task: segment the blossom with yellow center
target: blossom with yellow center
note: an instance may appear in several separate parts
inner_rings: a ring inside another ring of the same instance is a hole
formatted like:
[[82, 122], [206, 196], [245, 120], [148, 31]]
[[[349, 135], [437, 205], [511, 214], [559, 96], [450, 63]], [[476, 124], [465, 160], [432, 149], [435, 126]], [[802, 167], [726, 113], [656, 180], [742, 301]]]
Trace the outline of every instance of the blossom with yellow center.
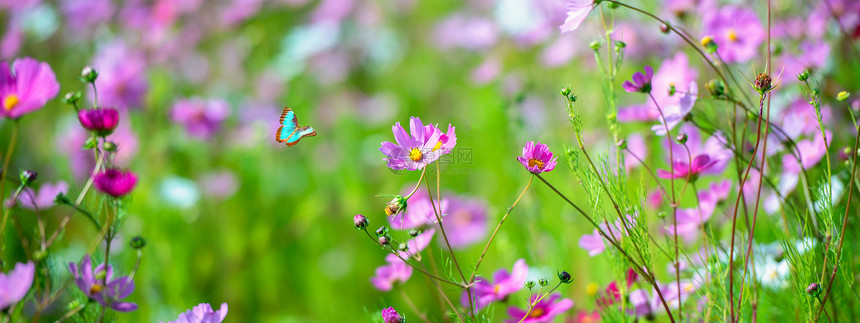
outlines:
[[529, 167], [533, 167], [537, 166], [539, 169], [543, 169], [544, 165], [544, 162], [540, 160], [534, 158], [530, 158], [528, 161]]
[[3, 101], [3, 107], [5, 111], [9, 111], [15, 107], [19, 103], [19, 99], [17, 95], [13, 94], [9, 94], [11, 95], [6, 96]]
[[734, 29], [729, 29], [727, 33], [727, 37], [730, 41], [734, 42], [738, 41], [738, 36]]
[[534, 308], [531, 312], [529, 316], [529, 317], [533, 318], [537, 318], [543, 316], [544, 314], [544, 310], [541, 308]]
[[103, 289], [105, 287], [100, 284], [93, 284], [91, 288], [90, 289], [90, 295], [100, 293]]
[[417, 148], [412, 148], [409, 152], [409, 154], [408, 155], [411, 160], [416, 162], [421, 160], [423, 156], [422, 152]]

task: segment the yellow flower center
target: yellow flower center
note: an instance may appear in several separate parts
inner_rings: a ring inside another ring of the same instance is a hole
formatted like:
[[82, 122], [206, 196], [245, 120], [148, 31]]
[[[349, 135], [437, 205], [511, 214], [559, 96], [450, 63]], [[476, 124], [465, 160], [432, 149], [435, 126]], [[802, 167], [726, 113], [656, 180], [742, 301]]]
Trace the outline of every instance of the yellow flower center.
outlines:
[[494, 290], [494, 294], [498, 294], [499, 290], [501, 286], [502, 285], [496, 284], [494, 287], [493, 292]]
[[735, 42], [738, 40], [738, 36], [734, 29], [730, 29], [727, 33], [727, 37], [730, 41]]
[[90, 290], [90, 294], [95, 294], [100, 293], [103, 289], [104, 288], [102, 285], [98, 284], [93, 284]]
[[9, 111], [15, 107], [19, 102], [19, 98], [14, 94], [9, 94], [3, 101], [3, 107], [5, 111]]
[[534, 158], [530, 158], [528, 162], [529, 167], [533, 167], [537, 166], [539, 169], [543, 169], [544, 165], [544, 162], [540, 160]]
[[412, 148], [409, 152], [409, 157], [411, 160], [416, 162], [421, 160], [423, 156], [422, 152], [417, 148]]
[[534, 308], [531, 312], [529, 316], [532, 318], [537, 318], [543, 316], [544, 312], [545, 311], [541, 308]]

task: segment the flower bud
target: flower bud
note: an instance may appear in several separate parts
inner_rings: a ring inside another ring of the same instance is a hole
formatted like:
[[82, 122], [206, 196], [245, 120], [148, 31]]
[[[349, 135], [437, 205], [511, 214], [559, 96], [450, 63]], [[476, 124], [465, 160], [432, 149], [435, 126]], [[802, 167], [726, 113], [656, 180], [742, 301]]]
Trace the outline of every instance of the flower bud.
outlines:
[[82, 81], [83, 81], [87, 83], [94, 83], [98, 76], [99, 75], [97, 70], [91, 66], [86, 66], [82, 71], [80, 76]]
[[398, 250], [402, 252], [404, 252], [408, 251], [408, 245], [405, 243], [400, 243], [398, 246]]
[[571, 94], [566, 98], [571, 102], [576, 102], [577, 100], [577, 96], [573, 94]]
[[547, 279], [545, 278], [539, 278], [538, 280], [538, 284], [543, 287], [547, 286], [549, 283]]
[[119, 113], [117, 109], [111, 108], [96, 108], [94, 109], [83, 109], [78, 112], [78, 118], [81, 125], [86, 129], [95, 133], [99, 136], [104, 137], [111, 134], [117, 126], [119, 121]]
[[561, 282], [567, 284], [571, 283], [572, 281], [572, 277], [568, 272], [564, 271], [558, 273], [558, 277]]
[[810, 295], [816, 297], [821, 293], [821, 288], [820, 284], [816, 283], [812, 283], [806, 288], [806, 292]]
[[619, 8], [619, 4], [614, 2], [609, 2], [607, 5], [608, 8], [611, 9], [615, 9]]
[[57, 194], [57, 195], [54, 200], [55, 203], [58, 204], [72, 205], [72, 201], [71, 200], [66, 194], [61, 192], [62, 193]]
[[797, 75], [798, 80], [802, 82], [805, 82], [809, 77], [810, 76], [810, 72], [807, 70], [805, 70], [803, 71]]
[[386, 204], [385, 211], [386, 215], [393, 215], [401, 211], [405, 211], [407, 207], [407, 199], [400, 195], [397, 195], [390, 201]]
[[615, 51], [618, 52], [625, 48], [626, 48], [626, 43], [622, 41], [619, 40], [615, 42]]
[[718, 47], [713, 38], [713, 37], [710, 36], [706, 36], [702, 38], [700, 42], [703, 47], [711, 54], [715, 53]]
[[115, 142], [111, 141], [106, 141], [103, 146], [106, 151], [111, 152], [116, 152], [118, 147], [118, 146]]
[[685, 134], [687, 133], [679, 133], [676, 138], [677, 142], [682, 143], [680, 144], [684, 144], [687, 142], [688, 138], [689, 137]]
[[354, 224], [355, 228], [360, 230], [365, 229], [368, 225], [369, 223], [366, 217], [360, 214], [358, 214], [354, 216]]
[[32, 253], [32, 257], [34, 261], [39, 262], [45, 259], [47, 255], [47, 252], [44, 250], [37, 250]]
[[386, 246], [390, 244], [390, 238], [386, 235], [382, 235], [384, 236], [380, 236], [378, 239], [379, 244]]
[[87, 139], [82, 147], [82, 149], [87, 150], [93, 149], [97, 147], [98, 145], [98, 141], [96, 137], [92, 137], [92, 136]]
[[143, 237], [139, 236], [133, 236], [129, 242], [129, 246], [134, 249], [138, 250], [144, 248], [146, 245], [146, 241]]
[[528, 281], [526, 281], [525, 286], [526, 288], [530, 289], [534, 287], [535, 286], [535, 282], [530, 280]]
[[670, 25], [667, 23], [662, 23], [660, 27], [660, 31], [664, 34], [668, 34], [670, 31]]
[[590, 42], [589, 47], [593, 50], [598, 51], [602, 44], [598, 41], [595, 40], [595, 41]]
[[756, 77], [754, 82], [754, 86], [755, 90], [761, 94], [765, 94], [772, 89], [772, 79], [768, 74], [764, 73], [759, 73]]
[[410, 230], [409, 230], [408, 234], [412, 237], [414, 238], [415, 237], [419, 234], [421, 233], [416, 229], [412, 229]]
[[674, 96], [674, 95], [676, 92], [676, 88], [674, 84], [670, 84], [669, 87], [668, 92], [669, 96]]
[[711, 95], [715, 97], [719, 97], [725, 94], [725, 85], [721, 80], [713, 79], [705, 83], [705, 87]]
[[560, 89], [560, 94], [565, 97], [566, 97], [571, 93], [571, 89], [567, 86], [565, 86]]
[[63, 98], [63, 102], [67, 104], [74, 105], [79, 101], [82, 95], [81, 92], [77, 91], [75, 92], [69, 92], [65, 94]]
[[836, 99], [839, 101], [845, 101], [850, 95], [849, 93], [845, 91], [842, 91], [838, 93]]
[[38, 177], [38, 173], [32, 170], [25, 170], [20, 173], [20, 178], [22, 185], [27, 186], [32, 183], [36, 181]]
[[380, 226], [375, 232], [377, 236], [383, 236], [387, 234], [388, 234], [389, 230], [388, 227], [384, 226]]
[[625, 139], [620, 139], [616, 144], [617, 148], [623, 150], [627, 148], [627, 143]]

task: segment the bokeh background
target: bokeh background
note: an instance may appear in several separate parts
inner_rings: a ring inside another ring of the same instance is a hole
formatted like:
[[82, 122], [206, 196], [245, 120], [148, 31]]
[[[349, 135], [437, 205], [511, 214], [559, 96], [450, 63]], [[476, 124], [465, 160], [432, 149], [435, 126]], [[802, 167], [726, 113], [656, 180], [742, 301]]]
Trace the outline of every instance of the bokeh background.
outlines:
[[[387, 199], [376, 194], [397, 194], [420, 175], [388, 170], [378, 149], [381, 142], [392, 140], [391, 126], [417, 115], [426, 123], [456, 126], [458, 151], [470, 157], [448, 166], [441, 180], [444, 191], [483, 200], [488, 207], [487, 234], [523, 188], [529, 176], [515, 159], [525, 141], [541, 141], [558, 153], [575, 142], [559, 87], [570, 84], [586, 121], [588, 148], [601, 153], [614, 144], [606, 129], [602, 82], [589, 43], [605, 36], [597, 13], [574, 33], [560, 34], [558, 27], [565, 19], [564, 1], [492, 0], [451, 1], [387, 0], [130, 0], [0, 0], [3, 58], [31, 57], [50, 63], [61, 85], [61, 94], [46, 107], [21, 119], [22, 139], [10, 169], [37, 169], [41, 183], [65, 181], [76, 195], [93, 160], [79, 149], [86, 137], [72, 108], [60, 100], [67, 91], [91, 92], [77, 78], [83, 66], [92, 65], [102, 73], [98, 84], [101, 104], [123, 110], [120, 129], [109, 138], [119, 143], [118, 163], [141, 177], [117, 245], [122, 246], [131, 236], [142, 235], [148, 242], [131, 300], [140, 304], [140, 310], [118, 316], [121, 322], [168, 320], [200, 302], [229, 303], [228, 322], [362, 322], [384, 307], [406, 308], [398, 291], [387, 293], [374, 289], [369, 279], [387, 254], [352, 227], [352, 215], [366, 214], [373, 229], [385, 223], [383, 208]], [[603, 286], [611, 280], [607, 260], [591, 257], [576, 242], [592, 228], [543, 185], [534, 185], [513, 212], [481, 267], [484, 275], [524, 258], [532, 268], [532, 276], [553, 277], [557, 270], [569, 270], [577, 281], [559, 290], [576, 301], [575, 308], [594, 309], [585, 286], [593, 282]], [[646, 63], [655, 65], [683, 47], [676, 37], [664, 35], [657, 24], [619, 9], [617, 27], [611, 38], [625, 41], [628, 48], [617, 85]], [[196, 134], [171, 115], [176, 102], [193, 97], [225, 101], [229, 106], [227, 116], [213, 118], [210, 132]], [[49, 261], [59, 266], [79, 259], [96, 232], [81, 218], [74, 218], [62, 242], [53, 248]], [[290, 148], [276, 143], [273, 137], [283, 105], [293, 107], [301, 124], [313, 126], [319, 133]], [[417, 272], [403, 289], [421, 309], [438, 313], [440, 306], [428, 290], [429, 282]], [[562, 157], [558, 167], [544, 177], [580, 202], [585, 202], [582, 191]], [[698, 30], [700, 13], [682, 13], [661, 4], [641, 1], [642, 7]], [[134, 265], [135, 253], [120, 246], [111, 261], [118, 270], [127, 272]], [[457, 251], [461, 262], [471, 264], [480, 254], [482, 242]], [[818, 67], [838, 82], [857, 76], [826, 64]], [[775, 1], [777, 17], [794, 17], [792, 1]], [[66, 210], [58, 206], [44, 212], [50, 228], [55, 227]], [[765, 65], [762, 60], [737, 66], [748, 75]], [[626, 124], [623, 133], [647, 132], [648, 124]], [[9, 121], [0, 121], [0, 142], [9, 142]], [[619, 95], [620, 104], [640, 103], [641, 97]], [[4, 259], [22, 259], [20, 251], [8, 247]], [[444, 250], [434, 241], [430, 250], [441, 258]], [[698, 81], [705, 82], [712, 76], [702, 67]], [[798, 55], [790, 43], [782, 55]], [[691, 65], [701, 67], [702, 62], [690, 54]], [[507, 315], [497, 305], [496, 321]], [[835, 45], [831, 56], [846, 55]], [[2, 243], [16, 244], [12, 236]]]

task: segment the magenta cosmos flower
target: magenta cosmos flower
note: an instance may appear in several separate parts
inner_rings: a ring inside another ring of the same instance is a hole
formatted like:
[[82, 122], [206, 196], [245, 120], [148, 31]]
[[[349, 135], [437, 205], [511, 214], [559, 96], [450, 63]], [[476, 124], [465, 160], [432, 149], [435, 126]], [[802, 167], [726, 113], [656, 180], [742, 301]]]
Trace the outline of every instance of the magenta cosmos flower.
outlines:
[[554, 158], [552, 152], [550, 152], [547, 145], [542, 144], [538, 141], [536, 145], [534, 141], [526, 143], [522, 151], [522, 156], [518, 157], [517, 158], [528, 171], [534, 174], [539, 174], [543, 172], [548, 172], [553, 170], [556, 165], [557, 157]]
[[594, 0], [567, 0], [565, 3], [566, 17], [565, 21], [559, 28], [562, 33], [569, 32], [577, 29], [582, 23], [594, 6]]
[[215, 99], [205, 100], [196, 97], [188, 99], [179, 100], [175, 103], [171, 112], [171, 117], [173, 121], [183, 125], [190, 136], [200, 139], [207, 139], [216, 133], [225, 119], [230, 115], [230, 106], [226, 101]]
[[[494, 282], [478, 277], [472, 290], [472, 297], [478, 309], [485, 307], [495, 301], [503, 301], [507, 299], [509, 295], [523, 288], [528, 274], [528, 267], [524, 259], [519, 259], [514, 264], [511, 273], [505, 269], [501, 269], [494, 274], [493, 278]], [[465, 306], [469, 305], [468, 293], [464, 292], [461, 299], [461, 303]]]
[[399, 323], [403, 322], [403, 319], [392, 306], [388, 308], [384, 309], [381, 312], [382, 317], [385, 323]]
[[703, 17], [704, 28], [703, 35], [712, 37], [718, 47], [717, 52], [723, 60], [729, 63], [740, 63], [747, 62], [758, 54], [758, 49], [765, 38], [765, 31], [754, 11], [750, 9], [737, 6], [727, 6], [715, 11], [711, 11]]
[[0, 62], [0, 105], [2, 105], [0, 116], [17, 119], [25, 114], [41, 108], [51, 99], [56, 96], [59, 90], [59, 86], [54, 73], [48, 64], [31, 58], [22, 58], [14, 61], [11, 70], [7, 61]]
[[[132, 280], [126, 276], [118, 278], [113, 278], [113, 270], [112, 266], [102, 264], [98, 266], [93, 270], [90, 256], [86, 255], [82, 261], [79, 268], [75, 262], [69, 263], [69, 269], [79, 289], [90, 298], [94, 299], [103, 306], [108, 307], [121, 312], [129, 312], [137, 309], [137, 304], [128, 302], [119, 301], [129, 296], [134, 290], [135, 286]], [[103, 282], [107, 282], [106, 286]]]
[[121, 197], [130, 193], [136, 185], [137, 181], [137, 176], [133, 173], [129, 171], [122, 171], [118, 169], [107, 169], [95, 175], [93, 183], [94, 183], [96, 189], [113, 197]]
[[83, 109], [78, 112], [78, 118], [81, 124], [84, 128], [97, 134], [103, 137], [111, 134], [117, 126], [119, 122], [119, 110], [112, 108], [96, 108], [94, 109]]
[[226, 316], [228, 311], [228, 307], [227, 303], [222, 303], [218, 311], [213, 310], [210, 304], [206, 303], [202, 303], [179, 315], [177, 319], [168, 323], [219, 323], [223, 321]]
[[406, 169], [411, 171], [421, 169], [430, 163], [437, 160], [440, 156], [451, 152], [456, 143], [455, 128], [449, 124], [448, 133], [444, 133], [432, 124], [424, 125], [418, 117], [412, 117], [410, 121], [410, 135], [398, 122], [392, 128], [397, 143], [383, 142], [379, 150], [386, 155], [387, 167], [396, 170]]
[[31, 262], [25, 263], [17, 263], [12, 271], [7, 274], [0, 273], [0, 311], [19, 301], [26, 295], [32, 284], [35, 270], [35, 265]]
[[689, 175], [694, 176], [705, 174], [720, 174], [725, 168], [732, 156], [732, 151], [727, 146], [727, 140], [722, 134], [717, 133], [710, 137], [702, 144], [698, 129], [690, 125], [683, 125], [680, 131], [688, 136], [686, 144], [687, 148], [679, 144], [673, 142], [671, 147], [674, 159], [672, 165], [674, 172], [661, 169], [657, 169], [657, 175], [662, 178], [681, 178], [685, 178]]
[[[558, 292], [549, 296], [545, 297], [534, 306], [530, 312], [514, 307], [508, 308], [508, 313], [514, 319], [506, 321], [509, 323], [516, 323], [520, 322], [527, 323], [537, 323], [552, 322], [556, 316], [563, 313], [568, 310], [574, 305], [572, 300], [566, 298], [559, 300], [561, 296]], [[530, 302], [534, 302], [539, 295], [534, 295], [530, 298]]]
[[646, 65], [644, 68], [645, 74], [641, 72], [637, 72], [633, 74], [632, 79], [632, 83], [630, 80], [626, 81], [622, 84], [623, 88], [628, 92], [633, 92], [650, 93], [652, 88], [651, 84], [654, 74], [653, 70], [650, 66]]

